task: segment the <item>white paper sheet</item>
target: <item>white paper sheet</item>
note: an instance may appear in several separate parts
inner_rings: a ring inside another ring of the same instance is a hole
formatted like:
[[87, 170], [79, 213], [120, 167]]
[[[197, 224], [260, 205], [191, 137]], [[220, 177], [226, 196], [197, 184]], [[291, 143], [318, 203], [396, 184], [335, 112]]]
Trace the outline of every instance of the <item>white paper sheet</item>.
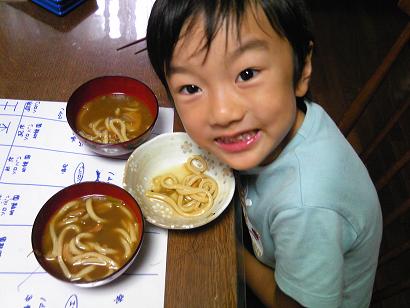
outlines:
[[[127, 272], [115, 281], [101, 287], [86, 289], [70, 285], [59, 281], [46, 273], [38, 264], [32, 252], [31, 241], [32, 224], [40, 208], [54, 193], [71, 184], [84, 181], [103, 181], [121, 186], [126, 160], [104, 158], [96, 155], [85, 148], [72, 132], [65, 119], [65, 102], [30, 101], [6, 99], [0, 99], [0, 307], [10, 308], [47, 307], [81, 308], [90, 307], [163, 307], [164, 302], [166, 261], [168, 230], [160, 229], [147, 223], [143, 244], [137, 259]], [[174, 110], [170, 108], [160, 108], [158, 120], [153, 131], [153, 135], [173, 131]]]

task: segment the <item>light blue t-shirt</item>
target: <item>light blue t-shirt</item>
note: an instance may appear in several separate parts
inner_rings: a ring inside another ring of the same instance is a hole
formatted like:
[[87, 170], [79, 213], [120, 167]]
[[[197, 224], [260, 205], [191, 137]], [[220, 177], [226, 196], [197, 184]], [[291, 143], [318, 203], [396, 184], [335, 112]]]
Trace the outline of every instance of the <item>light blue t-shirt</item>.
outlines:
[[245, 215], [248, 221], [255, 253], [260, 261], [274, 269], [276, 282], [282, 291], [306, 307], [344, 307], [349, 308], [368, 307], [371, 297], [378, 257], [382, 231], [382, 218], [378, 197], [367, 170], [354, 150], [325, 111], [316, 103], [306, 102], [307, 112], [303, 123], [295, 136], [271, 165], [240, 172], [241, 181], [246, 189]]

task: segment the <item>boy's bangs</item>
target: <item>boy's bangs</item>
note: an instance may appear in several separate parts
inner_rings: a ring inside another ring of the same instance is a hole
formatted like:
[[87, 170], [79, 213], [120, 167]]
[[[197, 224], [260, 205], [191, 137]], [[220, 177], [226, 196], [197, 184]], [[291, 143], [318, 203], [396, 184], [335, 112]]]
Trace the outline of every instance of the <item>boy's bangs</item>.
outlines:
[[174, 49], [178, 41], [183, 37], [189, 36], [198, 24], [198, 20], [202, 19], [204, 32], [203, 45], [199, 47], [199, 51], [208, 50], [216, 34], [223, 25], [226, 24], [226, 31], [229, 31], [229, 27], [235, 27], [239, 33], [239, 25], [245, 10], [246, 3], [251, 1], [242, 0], [218, 1], [200, 0], [174, 1], [167, 1], [157, 0], [154, 5], [148, 24], [147, 33], [147, 45], [150, 59], [154, 69], [162, 81], [166, 86], [166, 75], [169, 70], [171, 60]]
[[190, 21], [190, 29], [193, 29], [193, 25], [197, 22], [199, 16], [202, 17], [204, 33], [204, 43], [200, 51], [205, 50], [207, 51], [206, 55], [207, 55], [213, 40], [221, 28], [225, 26], [226, 37], [227, 37], [231, 27], [236, 30], [239, 39], [240, 23], [245, 11], [245, 1], [242, 0], [238, 1], [232, 0], [234, 1], [204, 1], [204, 7], [202, 13]]

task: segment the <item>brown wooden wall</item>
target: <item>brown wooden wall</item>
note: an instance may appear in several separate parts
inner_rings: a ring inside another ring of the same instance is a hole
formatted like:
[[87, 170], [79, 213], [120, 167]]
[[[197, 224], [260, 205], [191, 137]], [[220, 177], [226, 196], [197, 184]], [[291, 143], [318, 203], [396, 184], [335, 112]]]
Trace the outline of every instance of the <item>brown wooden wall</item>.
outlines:
[[[405, 26], [410, 19], [406, 14], [397, 7], [397, 1], [380, 0], [370, 1], [307, 1], [311, 9], [316, 39], [316, 48], [314, 58], [314, 72], [311, 84], [312, 97], [323, 106], [337, 123], [345, 110], [356, 97], [363, 86], [380, 64]], [[406, 163], [387, 185], [379, 191], [385, 225], [381, 250], [382, 259], [376, 278], [373, 307], [381, 308], [410, 307], [410, 206], [408, 202], [410, 187], [410, 164]], [[398, 110], [405, 104], [409, 105], [410, 95], [410, 47], [408, 42], [370, 100], [369, 105], [361, 119], [348, 138], [359, 152], [367, 148], [371, 140], [393, 115]], [[410, 149], [410, 111], [408, 107], [388, 134], [386, 138], [369, 157], [367, 165], [373, 179], [376, 183], [392, 163]], [[395, 219], [390, 220], [392, 213], [401, 205], [404, 210]]]

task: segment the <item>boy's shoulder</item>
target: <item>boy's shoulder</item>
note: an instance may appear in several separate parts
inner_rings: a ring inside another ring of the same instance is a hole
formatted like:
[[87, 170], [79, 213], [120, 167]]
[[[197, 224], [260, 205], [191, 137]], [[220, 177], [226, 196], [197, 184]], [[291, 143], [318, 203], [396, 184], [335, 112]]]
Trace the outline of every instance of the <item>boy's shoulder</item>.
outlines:
[[298, 141], [296, 141], [294, 146], [290, 149], [290, 155], [296, 155], [299, 165], [308, 168], [313, 168], [312, 172], [316, 173], [316, 171], [331, 172], [330, 176], [339, 170], [340, 168], [344, 170], [353, 168], [352, 171], [357, 172], [357, 167], [361, 171], [367, 173], [367, 171], [358, 155], [339, 129], [333, 120], [321, 106], [310, 101], [307, 105], [307, 111], [304, 122], [297, 134]]
[[[302, 142], [292, 152], [293, 157], [289, 159], [298, 171], [300, 192], [304, 205], [311, 206], [325, 207], [336, 211], [345, 216], [351, 216], [352, 212], [359, 211], [358, 215], [366, 215], [367, 210], [371, 210], [379, 204], [376, 190], [365, 166], [353, 148], [340, 131], [337, 126], [327, 113], [317, 104], [311, 103], [308, 107], [306, 120], [311, 121]], [[358, 204], [364, 205], [357, 209]]]
[[357, 204], [368, 203], [372, 207], [378, 204], [377, 194], [366, 168], [354, 150], [340, 131], [334, 122], [320, 105], [308, 101], [305, 119], [296, 135], [287, 146], [278, 158], [268, 166], [256, 168], [242, 174], [251, 176], [248, 180], [257, 195], [265, 200], [275, 200], [275, 206], [271, 213], [275, 215], [279, 212], [295, 207], [305, 206], [322, 208], [326, 208], [339, 212], [347, 212], [354, 211]]
[[[334, 177], [331, 175], [337, 173], [339, 169], [353, 169], [357, 172], [356, 168], [365, 170], [364, 166], [355, 151], [343, 135], [333, 120], [323, 108], [316, 103], [307, 101], [305, 106], [307, 107], [304, 121], [294, 137], [285, 148], [273, 165], [280, 165], [284, 168], [293, 166], [305, 171], [300, 175], [311, 175], [316, 177], [321, 174], [323, 175], [329, 173], [327, 176]], [[321, 170], [320, 174], [316, 173]]]

